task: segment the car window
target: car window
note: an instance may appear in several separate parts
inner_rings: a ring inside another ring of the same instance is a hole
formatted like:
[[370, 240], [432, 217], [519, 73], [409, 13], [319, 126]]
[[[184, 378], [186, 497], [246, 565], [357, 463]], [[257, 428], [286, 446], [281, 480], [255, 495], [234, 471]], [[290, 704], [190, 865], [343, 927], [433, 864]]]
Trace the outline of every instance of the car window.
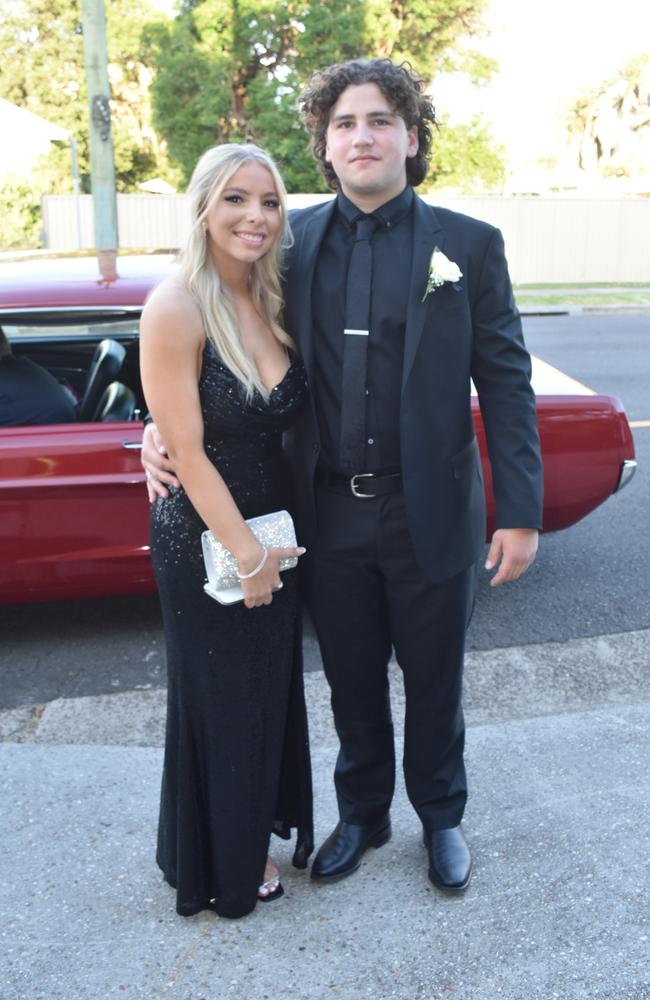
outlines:
[[[112, 394], [105, 402], [111, 406], [100, 411], [111, 416], [88, 417], [90, 402], [86, 405], [84, 414], [78, 418], [85, 421], [97, 419], [104, 422], [138, 419], [146, 408], [139, 374], [138, 341], [141, 306], [97, 307], [66, 307], [0, 311], [0, 324], [8, 338], [15, 356], [24, 358], [48, 372], [77, 403], [83, 400], [98, 344], [103, 340], [118, 341], [126, 350], [125, 356], [117, 373], [104, 369], [97, 385], [98, 399], [92, 398], [92, 405], [102, 402], [103, 393], [112, 388]], [[135, 396], [134, 403], [129, 402], [131, 393]], [[34, 420], [26, 420], [27, 425], [33, 424]], [[112, 414], [128, 414], [122, 417]]]

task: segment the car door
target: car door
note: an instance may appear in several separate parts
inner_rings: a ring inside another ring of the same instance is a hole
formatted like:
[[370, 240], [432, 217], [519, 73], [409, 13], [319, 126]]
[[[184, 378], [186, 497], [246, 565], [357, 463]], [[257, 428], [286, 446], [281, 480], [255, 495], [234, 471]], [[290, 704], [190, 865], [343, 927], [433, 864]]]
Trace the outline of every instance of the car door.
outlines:
[[127, 593], [153, 589], [148, 543], [148, 502], [139, 457], [143, 425], [140, 420], [126, 423], [86, 423], [0, 429], [0, 602], [16, 602]]

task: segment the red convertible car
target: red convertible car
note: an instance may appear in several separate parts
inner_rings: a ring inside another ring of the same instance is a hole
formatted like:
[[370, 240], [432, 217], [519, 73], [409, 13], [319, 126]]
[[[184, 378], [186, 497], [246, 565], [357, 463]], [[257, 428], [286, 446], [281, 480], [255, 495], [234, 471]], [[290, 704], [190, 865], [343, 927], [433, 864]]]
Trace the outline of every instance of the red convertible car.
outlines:
[[[141, 306], [150, 288], [174, 267], [171, 255], [120, 256], [117, 281], [102, 281], [94, 258], [64, 257], [7, 262], [0, 265], [0, 322], [15, 353], [32, 359], [70, 387], [77, 397], [78, 423], [0, 428], [0, 604], [146, 592], [153, 589], [148, 543], [148, 504], [139, 454], [144, 404], [138, 370], [138, 325]], [[633, 439], [623, 407], [616, 398], [598, 394], [535, 358], [534, 377], [545, 472], [544, 530], [565, 529], [589, 513], [627, 482], [635, 468]], [[480, 413], [474, 399], [474, 421], [483, 459], [490, 534], [495, 509]]]

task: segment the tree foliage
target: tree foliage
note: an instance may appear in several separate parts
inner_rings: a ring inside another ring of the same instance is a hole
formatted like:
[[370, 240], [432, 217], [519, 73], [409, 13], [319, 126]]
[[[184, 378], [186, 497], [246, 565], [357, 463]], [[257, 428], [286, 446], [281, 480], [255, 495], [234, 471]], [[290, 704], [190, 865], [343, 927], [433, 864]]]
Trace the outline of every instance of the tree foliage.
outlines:
[[650, 55], [645, 55], [628, 61], [615, 76], [605, 80], [576, 99], [569, 113], [567, 126], [575, 147], [579, 167], [586, 171], [606, 176], [630, 176], [635, 173], [647, 173], [650, 160]]
[[[70, 131], [77, 139], [80, 173], [89, 174], [89, 139], [81, 15], [81, 0], [5, 0], [0, 18], [0, 96]], [[149, 86], [151, 80], [152, 28], [159, 16], [146, 0], [110, 0], [106, 4], [107, 34], [109, 54], [109, 77], [112, 93], [112, 124], [118, 190], [131, 190], [142, 180], [154, 175], [165, 162], [165, 151], [152, 127]], [[55, 147], [38, 172], [42, 192], [71, 190], [70, 149]]]
[[[476, 80], [487, 79], [493, 66], [471, 49], [471, 39], [483, 33], [482, 16], [488, 0], [184, 0], [179, 0], [178, 15], [170, 20], [157, 13], [149, 0], [105, 0], [111, 92], [112, 124], [118, 191], [133, 191], [141, 181], [158, 175], [176, 184], [187, 180], [202, 151], [219, 141], [256, 141], [269, 149], [279, 162], [290, 191], [324, 190], [296, 110], [299, 89], [315, 68], [355, 57], [388, 56], [396, 60], [407, 59], [426, 80], [441, 71], [463, 71]], [[89, 175], [88, 113], [83, 53], [81, 0], [3, 0], [0, 12], [0, 96], [68, 130], [76, 139], [81, 177]], [[502, 175], [500, 156], [480, 122], [443, 127], [436, 138], [430, 181], [466, 187], [497, 183]], [[2, 242], [14, 244], [22, 227], [24, 244], [38, 241], [40, 194], [72, 190], [70, 151], [65, 144], [53, 144], [51, 153], [40, 163], [33, 180], [7, 179]]]
[[[325, 3], [314, 0], [186, 0], [176, 18], [155, 33], [157, 71], [152, 84], [154, 121], [186, 181], [203, 150], [218, 142], [255, 141], [269, 149], [278, 161], [290, 191], [323, 191], [323, 183], [308, 150], [308, 142], [297, 115], [297, 98], [301, 85], [314, 70], [330, 63], [357, 57], [386, 56], [399, 61], [406, 58], [426, 80], [439, 71], [462, 70], [476, 79], [486, 79], [493, 66], [466, 46], [467, 39], [480, 34], [487, 0], [335, 0]], [[485, 129], [477, 125], [449, 127], [440, 132], [435, 176], [461, 176], [456, 164], [463, 142], [468, 144], [468, 159], [461, 173], [469, 180], [477, 176], [492, 179], [499, 175], [499, 151], [491, 147]]]
[[505, 180], [505, 150], [493, 140], [488, 129], [478, 115], [469, 122], [449, 127], [442, 123], [438, 139], [433, 145], [430, 172], [422, 187], [422, 191], [428, 191], [435, 187], [452, 187], [467, 193], [479, 193], [486, 189], [500, 188]]
[[3, 178], [0, 190], [0, 247], [4, 250], [35, 248], [41, 246], [42, 238], [41, 194], [38, 186], [35, 182], [16, 175], [11, 175]]

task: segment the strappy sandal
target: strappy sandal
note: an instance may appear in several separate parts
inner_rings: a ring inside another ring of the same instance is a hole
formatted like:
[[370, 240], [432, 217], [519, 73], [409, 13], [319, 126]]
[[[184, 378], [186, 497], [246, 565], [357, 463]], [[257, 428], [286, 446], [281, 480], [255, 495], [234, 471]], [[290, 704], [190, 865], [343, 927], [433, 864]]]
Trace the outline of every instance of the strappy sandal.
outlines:
[[281, 898], [284, 894], [284, 890], [280, 880], [279, 873], [263, 883], [258, 887], [258, 899], [262, 902], [269, 902]]

